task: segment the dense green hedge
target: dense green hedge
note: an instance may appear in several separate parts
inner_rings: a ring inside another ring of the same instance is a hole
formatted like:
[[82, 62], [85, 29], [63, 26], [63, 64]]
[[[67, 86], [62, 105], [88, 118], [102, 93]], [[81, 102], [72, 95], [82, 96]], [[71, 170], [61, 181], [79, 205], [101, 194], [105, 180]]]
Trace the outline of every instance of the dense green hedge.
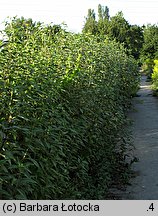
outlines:
[[[139, 83], [137, 66], [133, 58], [126, 55], [123, 49], [116, 42], [103, 41], [98, 38], [89, 35], [68, 33], [62, 30], [52, 33], [52, 26], [45, 27], [38, 23], [33, 25], [23, 20], [15, 20], [5, 28], [9, 42], [1, 48], [0, 57], [0, 134], [1, 143], [0, 150], [0, 189], [1, 199], [101, 199], [106, 197], [106, 192], [114, 176], [118, 163], [118, 154], [123, 160], [125, 145], [122, 129], [126, 123], [125, 114], [131, 95], [135, 94]], [[22, 24], [17, 25], [18, 21]]]
[[152, 77], [153, 87], [152, 85], [154, 92], [154, 93], [157, 97], [158, 93], [158, 60], [155, 59], [153, 62], [154, 62], [153, 70]]

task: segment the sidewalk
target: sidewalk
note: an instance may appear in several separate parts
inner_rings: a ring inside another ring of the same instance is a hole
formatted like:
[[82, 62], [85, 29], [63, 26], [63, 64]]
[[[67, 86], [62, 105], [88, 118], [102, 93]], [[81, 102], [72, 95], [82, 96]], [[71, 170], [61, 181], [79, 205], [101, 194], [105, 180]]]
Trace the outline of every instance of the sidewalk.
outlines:
[[127, 187], [126, 192], [123, 193], [122, 198], [124, 200], [153, 200], [158, 199], [158, 98], [152, 96], [152, 92], [150, 83], [146, 82], [146, 78], [147, 77], [143, 76], [141, 82], [141, 87], [138, 93], [139, 97], [134, 98], [133, 102], [135, 111], [130, 112], [130, 117], [134, 122], [132, 129], [133, 133], [135, 150], [135, 155], [139, 158], [139, 162], [133, 164], [133, 169], [136, 173], [136, 177], [130, 180], [131, 185]]

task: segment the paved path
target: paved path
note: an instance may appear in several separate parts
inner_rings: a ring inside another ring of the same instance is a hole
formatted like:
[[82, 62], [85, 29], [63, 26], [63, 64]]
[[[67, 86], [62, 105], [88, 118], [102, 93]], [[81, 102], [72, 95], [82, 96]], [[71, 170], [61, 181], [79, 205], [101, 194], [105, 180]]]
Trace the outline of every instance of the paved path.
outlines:
[[135, 154], [139, 159], [139, 162], [133, 164], [133, 169], [137, 175], [136, 177], [131, 179], [131, 186], [128, 186], [126, 192], [123, 192], [122, 199], [146, 200], [158, 200], [158, 98], [152, 96], [151, 86], [150, 83], [146, 82], [146, 78], [147, 77], [143, 76], [141, 82], [141, 87], [138, 93], [139, 97], [134, 98], [134, 102], [133, 100], [135, 111], [130, 112], [130, 116], [134, 122], [132, 130], [133, 130], [134, 142], [134, 146], [136, 147]]

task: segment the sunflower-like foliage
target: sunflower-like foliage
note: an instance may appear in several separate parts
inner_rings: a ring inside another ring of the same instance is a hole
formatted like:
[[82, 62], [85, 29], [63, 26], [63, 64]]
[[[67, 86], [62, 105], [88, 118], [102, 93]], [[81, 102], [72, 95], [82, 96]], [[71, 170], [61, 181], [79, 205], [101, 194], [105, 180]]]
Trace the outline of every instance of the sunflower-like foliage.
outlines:
[[1, 199], [101, 199], [106, 197], [106, 191], [114, 178], [113, 174], [118, 166], [118, 160], [124, 160], [125, 148], [125, 134], [123, 129], [126, 124], [125, 115], [132, 95], [137, 91], [139, 80], [137, 65], [134, 59], [126, 55], [124, 49], [115, 42], [104, 41], [95, 36], [84, 34], [75, 34], [69, 33], [59, 27], [45, 26], [39, 23], [35, 23], [31, 20], [20, 19], [14, 18], [6, 27], [4, 34], [8, 42], [0, 50], [0, 163], [0, 189]]

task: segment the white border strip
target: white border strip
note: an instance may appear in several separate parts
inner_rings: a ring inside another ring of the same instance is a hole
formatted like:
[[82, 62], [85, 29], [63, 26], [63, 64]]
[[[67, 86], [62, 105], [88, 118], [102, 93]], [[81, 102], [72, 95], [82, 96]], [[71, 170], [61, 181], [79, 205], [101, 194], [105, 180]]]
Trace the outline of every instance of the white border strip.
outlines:
[[35, 215], [42, 216], [83, 216], [122, 216], [144, 216], [148, 215], [157, 216], [158, 214], [158, 202], [155, 200], [138, 200], [140, 201], [132, 200], [15, 200], [0, 200], [0, 216], [8, 215], [25, 216], [37, 216]]

